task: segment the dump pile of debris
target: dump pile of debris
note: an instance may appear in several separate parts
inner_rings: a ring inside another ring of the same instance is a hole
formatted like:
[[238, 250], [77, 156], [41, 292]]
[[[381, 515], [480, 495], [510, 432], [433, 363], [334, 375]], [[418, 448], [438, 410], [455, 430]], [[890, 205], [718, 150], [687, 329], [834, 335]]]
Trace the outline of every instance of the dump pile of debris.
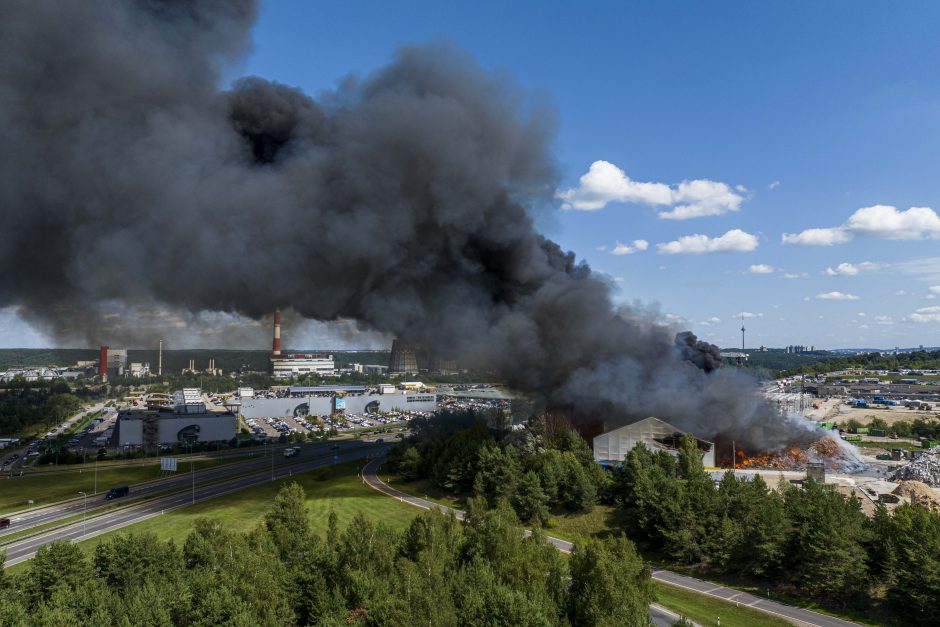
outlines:
[[919, 481], [933, 487], [940, 487], [940, 445], [927, 450], [915, 460], [899, 468], [891, 477], [891, 481]]
[[911, 502], [918, 504], [934, 512], [940, 512], [940, 495], [934, 490], [924, 483], [917, 481], [909, 480], [911, 481], [901, 481], [899, 486], [891, 493], [899, 496], [907, 497]]
[[743, 451], [737, 451], [737, 468], [752, 468], [790, 470], [800, 470], [805, 469], [807, 464], [812, 462], [823, 463], [828, 470], [848, 472], [857, 472], [867, 467], [850, 446], [843, 445], [831, 437], [825, 436], [805, 447], [792, 447], [787, 449], [754, 455], [748, 455]]

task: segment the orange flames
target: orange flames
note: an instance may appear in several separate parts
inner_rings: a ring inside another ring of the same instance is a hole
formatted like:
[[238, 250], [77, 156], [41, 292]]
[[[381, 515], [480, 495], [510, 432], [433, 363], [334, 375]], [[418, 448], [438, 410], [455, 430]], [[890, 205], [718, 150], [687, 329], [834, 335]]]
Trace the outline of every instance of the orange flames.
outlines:
[[737, 450], [736, 468], [751, 468], [789, 470], [797, 470], [805, 467], [810, 462], [823, 462], [830, 468], [837, 469], [845, 459], [844, 453], [836, 441], [829, 437], [824, 437], [805, 448], [791, 447], [785, 450], [762, 453], [751, 455], [742, 450]]

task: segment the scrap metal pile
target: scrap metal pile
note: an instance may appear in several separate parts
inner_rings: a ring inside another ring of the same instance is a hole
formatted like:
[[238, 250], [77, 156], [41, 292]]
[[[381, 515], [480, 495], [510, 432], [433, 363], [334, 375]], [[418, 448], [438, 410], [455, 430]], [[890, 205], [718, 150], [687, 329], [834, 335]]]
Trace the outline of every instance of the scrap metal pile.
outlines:
[[783, 450], [752, 455], [748, 455], [745, 451], [737, 451], [736, 468], [774, 469], [779, 470], [804, 470], [809, 463], [823, 463], [828, 470], [855, 472], [866, 466], [844, 446], [831, 437], [825, 436], [805, 447], [793, 447]]
[[891, 481], [904, 481], [908, 480], [919, 481], [933, 487], [940, 487], [940, 445], [927, 450], [920, 457], [901, 467], [891, 476]]

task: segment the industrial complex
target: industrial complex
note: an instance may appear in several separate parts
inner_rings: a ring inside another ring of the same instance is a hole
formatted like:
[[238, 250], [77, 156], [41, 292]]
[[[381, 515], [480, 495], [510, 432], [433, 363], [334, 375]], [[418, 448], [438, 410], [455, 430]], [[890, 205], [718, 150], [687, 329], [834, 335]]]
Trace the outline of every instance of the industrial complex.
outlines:
[[380, 386], [377, 392], [363, 386], [324, 386], [291, 386], [275, 397], [258, 397], [252, 392], [250, 396], [241, 396], [240, 414], [246, 418], [290, 416], [323, 416], [337, 413], [372, 414], [394, 411], [407, 412], [432, 412], [437, 410], [437, 393], [417, 390], [399, 389], [394, 386]]
[[237, 416], [229, 410], [209, 409], [199, 389], [185, 389], [175, 393], [171, 403], [166, 405], [127, 409], [117, 413], [116, 446], [139, 446], [149, 450], [161, 445], [186, 444], [205, 442], [228, 441], [235, 437], [238, 424]]

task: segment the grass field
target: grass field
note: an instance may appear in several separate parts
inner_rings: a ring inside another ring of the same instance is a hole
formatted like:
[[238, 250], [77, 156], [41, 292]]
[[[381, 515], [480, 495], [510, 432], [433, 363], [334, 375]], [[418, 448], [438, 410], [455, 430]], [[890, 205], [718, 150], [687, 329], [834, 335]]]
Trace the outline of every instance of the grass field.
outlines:
[[[10, 478], [6, 477], [0, 478], [0, 512], [11, 512], [28, 507], [27, 501], [32, 499], [34, 507], [79, 496], [78, 491], [85, 491], [90, 495], [94, 493], [95, 479], [94, 464], [83, 468], [60, 473], [26, 474], [22, 477]], [[114, 486], [128, 484], [133, 484], [160, 478], [161, 474], [157, 460], [149, 460], [147, 465], [119, 468], [99, 467], [97, 474], [97, 490], [99, 494]], [[194, 465], [197, 470], [220, 465], [228, 462], [237, 461], [230, 458], [197, 460]], [[180, 467], [189, 471], [189, 464], [185, 464]]]
[[[115, 534], [148, 531], [165, 540], [173, 539], [182, 544], [198, 518], [222, 519], [231, 530], [247, 531], [261, 523], [277, 492], [286, 482], [295, 481], [304, 487], [310, 523], [316, 533], [325, 536], [330, 512], [336, 512], [339, 530], [344, 529], [356, 515], [361, 513], [375, 523], [382, 523], [396, 530], [403, 530], [422, 510], [384, 495], [364, 484], [358, 475], [361, 463], [353, 462], [330, 467], [323, 473], [316, 471], [301, 474], [171, 511], [134, 525], [78, 543], [87, 554], [92, 555], [97, 544]], [[30, 562], [26, 561], [6, 569], [7, 573], [18, 573], [27, 569]]]
[[788, 626], [792, 623], [765, 613], [729, 602], [666, 584], [654, 582], [658, 603], [667, 608], [703, 626], [715, 626], [720, 618], [721, 627]]
[[[293, 481], [304, 487], [311, 528], [319, 534], [325, 535], [330, 512], [336, 512], [339, 529], [344, 528], [358, 514], [363, 514], [376, 523], [380, 522], [397, 530], [404, 529], [421, 510], [384, 495], [365, 485], [358, 476], [359, 463], [346, 463], [329, 468], [324, 472], [316, 471], [300, 474], [171, 511], [143, 522], [123, 528], [115, 533], [150, 530], [162, 539], [175, 539], [182, 542], [198, 518], [208, 517], [224, 521], [230, 529], [247, 531], [259, 524], [269, 509], [276, 493], [286, 483]], [[98, 538], [80, 544], [97, 544]]]

